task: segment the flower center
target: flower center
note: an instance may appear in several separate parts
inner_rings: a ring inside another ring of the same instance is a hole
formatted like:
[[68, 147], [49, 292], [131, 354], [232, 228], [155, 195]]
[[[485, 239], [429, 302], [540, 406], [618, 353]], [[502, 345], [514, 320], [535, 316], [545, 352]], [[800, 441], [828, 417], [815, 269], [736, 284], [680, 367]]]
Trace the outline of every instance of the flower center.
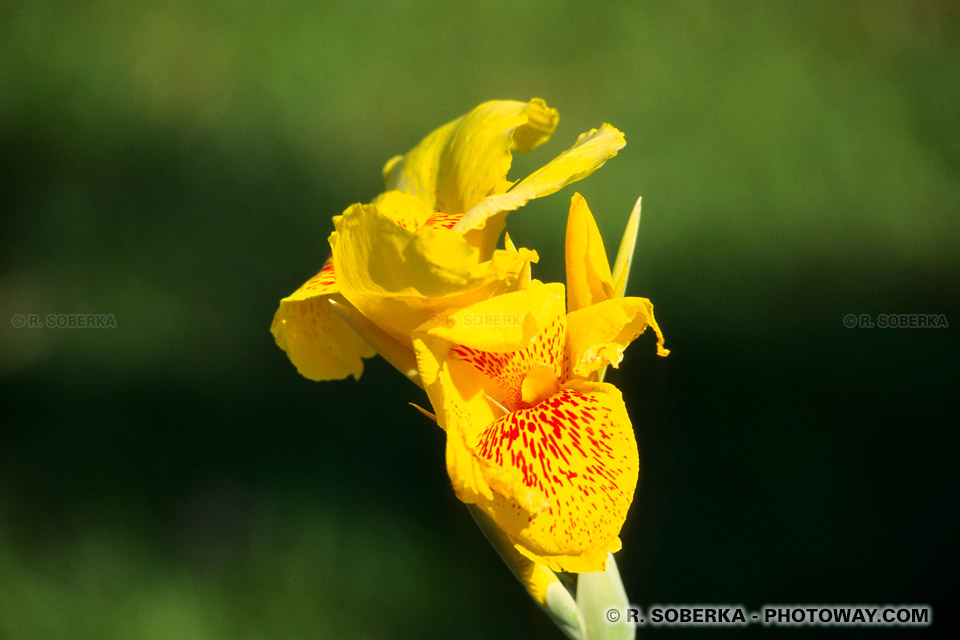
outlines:
[[536, 405], [558, 392], [560, 387], [559, 380], [552, 366], [542, 363], [536, 363], [531, 366], [522, 383], [521, 390], [521, 399], [524, 404], [531, 407]]

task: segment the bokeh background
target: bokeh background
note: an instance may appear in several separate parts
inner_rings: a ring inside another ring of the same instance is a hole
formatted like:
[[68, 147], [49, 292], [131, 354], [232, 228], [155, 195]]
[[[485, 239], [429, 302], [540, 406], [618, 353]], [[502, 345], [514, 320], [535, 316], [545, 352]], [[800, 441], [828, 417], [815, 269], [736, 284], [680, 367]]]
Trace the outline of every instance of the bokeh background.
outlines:
[[[626, 132], [628, 146], [599, 172], [575, 187], [587, 197], [612, 247], [637, 195], [644, 196], [644, 215], [629, 293], [653, 299], [672, 354], [659, 360], [647, 335], [610, 379], [623, 387], [635, 424], [645, 466], [618, 562], [634, 603], [802, 603], [933, 604], [936, 633], [952, 624], [948, 581], [955, 583], [958, 284], [960, 280], [960, 10], [949, 1], [674, 2], [221, 2], [29, 1], [0, 7], [0, 638], [153, 639], [336, 638], [556, 638], [558, 634], [508, 573], [450, 491], [443, 464], [443, 434], [407, 405], [425, 398], [380, 361], [371, 361], [362, 380], [318, 384], [300, 378], [267, 332], [278, 301], [316, 271], [326, 254], [331, 215], [381, 192], [381, 165], [434, 128], [488, 99], [544, 97], [562, 116], [551, 142], [516, 161], [511, 177], [521, 177], [606, 120]], [[541, 252], [540, 277], [560, 279], [568, 189], [510, 216], [511, 235]], [[846, 329], [850, 314], [944, 313], [949, 329]], [[112, 329], [15, 329], [15, 314], [112, 313]], [[685, 638], [702, 630], [645, 630], [646, 634]]]

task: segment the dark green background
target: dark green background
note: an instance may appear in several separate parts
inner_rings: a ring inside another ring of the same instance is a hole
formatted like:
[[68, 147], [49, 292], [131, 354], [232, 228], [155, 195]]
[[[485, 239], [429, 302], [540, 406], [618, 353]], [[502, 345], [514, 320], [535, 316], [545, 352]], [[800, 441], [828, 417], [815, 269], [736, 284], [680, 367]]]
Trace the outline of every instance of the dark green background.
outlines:
[[[381, 165], [434, 128], [487, 99], [543, 97], [562, 114], [552, 141], [514, 164], [519, 178], [571, 144], [577, 134], [606, 120], [626, 132], [628, 146], [599, 172], [580, 184], [612, 248], [636, 196], [644, 196], [644, 215], [629, 293], [651, 297], [673, 355], [657, 360], [649, 336], [635, 344], [612, 381], [624, 388], [645, 465], [619, 559], [630, 599], [637, 603], [802, 603], [933, 604], [937, 632], [946, 630], [954, 604], [943, 581], [955, 581], [957, 339], [960, 229], [960, 13], [951, 1], [512, 3], [455, 3], [55, 2], [33, 1], [0, 5], [0, 435], [0, 638], [553, 638], [559, 636], [497, 559], [449, 488], [443, 463], [443, 434], [405, 404], [425, 397], [376, 360], [360, 382], [313, 383], [299, 377], [267, 332], [277, 302], [322, 264], [332, 215], [381, 191]], [[511, 235], [541, 252], [540, 278], [562, 278], [562, 230], [572, 188], [510, 216]], [[107, 313], [117, 318], [115, 330], [15, 329], [15, 314]], [[946, 315], [949, 329], [847, 329], [841, 320], [849, 314], [934, 313]], [[662, 630], [660, 637], [740, 636], [745, 631]]]

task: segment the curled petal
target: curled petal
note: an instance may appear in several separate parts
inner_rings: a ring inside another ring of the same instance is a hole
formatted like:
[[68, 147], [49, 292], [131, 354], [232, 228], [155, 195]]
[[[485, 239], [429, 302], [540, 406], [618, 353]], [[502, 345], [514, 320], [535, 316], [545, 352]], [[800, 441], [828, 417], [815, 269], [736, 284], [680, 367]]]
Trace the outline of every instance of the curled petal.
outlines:
[[533, 199], [552, 194], [567, 185], [589, 175], [599, 168], [610, 158], [614, 157], [625, 144], [623, 133], [608, 124], [604, 124], [600, 129], [595, 129], [580, 135], [575, 144], [552, 161], [512, 187], [509, 191], [484, 198], [471, 208], [453, 229], [463, 232], [483, 227], [489, 218], [501, 212], [515, 210]]
[[463, 213], [489, 194], [505, 190], [510, 184], [505, 179], [512, 162], [512, 150], [523, 152], [533, 148], [549, 138], [557, 124], [558, 114], [541, 100], [535, 99], [527, 103], [516, 101], [491, 101], [483, 103], [465, 115], [435, 130], [406, 155], [393, 157], [384, 168], [384, 178], [388, 189], [397, 189], [420, 198], [433, 210], [444, 213]]
[[410, 333], [419, 325], [452, 307], [465, 307], [477, 301], [516, 289], [528, 263], [537, 259], [536, 253], [525, 249], [496, 251], [490, 260], [480, 262], [477, 250], [458, 233], [442, 227], [424, 226], [415, 232], [398, 225], [374, 205], [355, 205], [334, 219], [336, 231], [329, 237], [338, 271], [338, 285], [342, 294], [363, 314], [405, 346], [411, 344]]
[[652, 303], [646, 298], [628, 297], [608, 300], [568, 314], [567, 319], [568, 326], [567, 343], [571, 376], [586, 378], [599, 369], [608, 365], [617, 367], [622, 359], [624, 349], [650, 326], [657, 335], [657, 354], [664, 357], [670, 352], [663, 347], [663, 336], [654, 317]]

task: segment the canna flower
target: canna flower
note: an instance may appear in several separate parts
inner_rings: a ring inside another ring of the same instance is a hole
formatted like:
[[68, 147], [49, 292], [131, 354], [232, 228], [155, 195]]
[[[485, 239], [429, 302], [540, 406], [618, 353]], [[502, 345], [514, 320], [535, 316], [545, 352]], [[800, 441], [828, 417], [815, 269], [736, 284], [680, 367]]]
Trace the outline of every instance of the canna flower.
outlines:
[[529, 278], [530, 263], [536, 261], [536, 253], [507, 243], [504, 249], [495, 249], [507, 213], [535, 198], [545, 196], [592, 173], [624, 146], [623, 134], [609, 125], [583, 133], [572, 147], [520, 182], [507, 181], [513, 151], [526, 152], [547, 141], [556, 126], [559, 116], [539, 98], [528, 102], [490, 101], [436, 130], [405, 155], [392, 158], [383, 168], [387, 191], [368, 205], [353, 205], [334, 219], [335, 230], [330, 239], [333, 254], [319, 273], [281, 302], [271, 328], [278, 345], [283, 348], [302, 374], [316, 380], [361, 375], [363, 359], [375, 351], [359, 337], [340, 311], [352, 309], [385, 334], [372, 341], [378, 344], [388, 339], [409, 350], [411, 330], [439, 313], [524, 287]]
[[416, 331], [414, 340], [421, 377], [441, 425], [447, 432], [447, 469], [459, 500], [476, 505], [496, 523], [522, 555], [554, 570], [575, 572], [602, 571], [608, 553], [620, 549], [619, 533], [632, 499], [639, 467], [637, 446], [621, 395], [613, 385], [589, 380], [590, 375], [610, 360], [595, 355], [622, 349], [649, 326], [655, 326], [649, 301], [637, 298], [620, 298], [565, 314], [564, 285], [532, 282], [527, 289], [489, 299], [443, 317], [436, 326]]
[[[459, 500], [475, 506], [498, 525], [515, 550], [534, 563], [556, 571], [591, 572], [603, 570], [608, 554], [620, 549], [619, 532], [631, 504], [639, 467], [637, 443], [619, 390], [598, 380], [604, 367], [619, 364], [625, 346], [651, 326], [656, 333], [658, 354], [667, 354], [649, 299], [619, 297], [595, 223], [583, 197], [574, 195], [568, 222], [567, 250], [568, 292], [563, 285], [532, 281], [526, 289], [492, 298], [450, 313], [419, 328], [413, 335], [420, 377], [434, 407], [439, 425], [447, 431], [447, 470]], [[632, 253], [629, 224], [623, 245]], [[563, 294], [567, 293], [571, 310], [567, 314]], [[621, 250], [617, 263], [629, 265]], [[618, 274], [624, 286], [626, 275]]]

